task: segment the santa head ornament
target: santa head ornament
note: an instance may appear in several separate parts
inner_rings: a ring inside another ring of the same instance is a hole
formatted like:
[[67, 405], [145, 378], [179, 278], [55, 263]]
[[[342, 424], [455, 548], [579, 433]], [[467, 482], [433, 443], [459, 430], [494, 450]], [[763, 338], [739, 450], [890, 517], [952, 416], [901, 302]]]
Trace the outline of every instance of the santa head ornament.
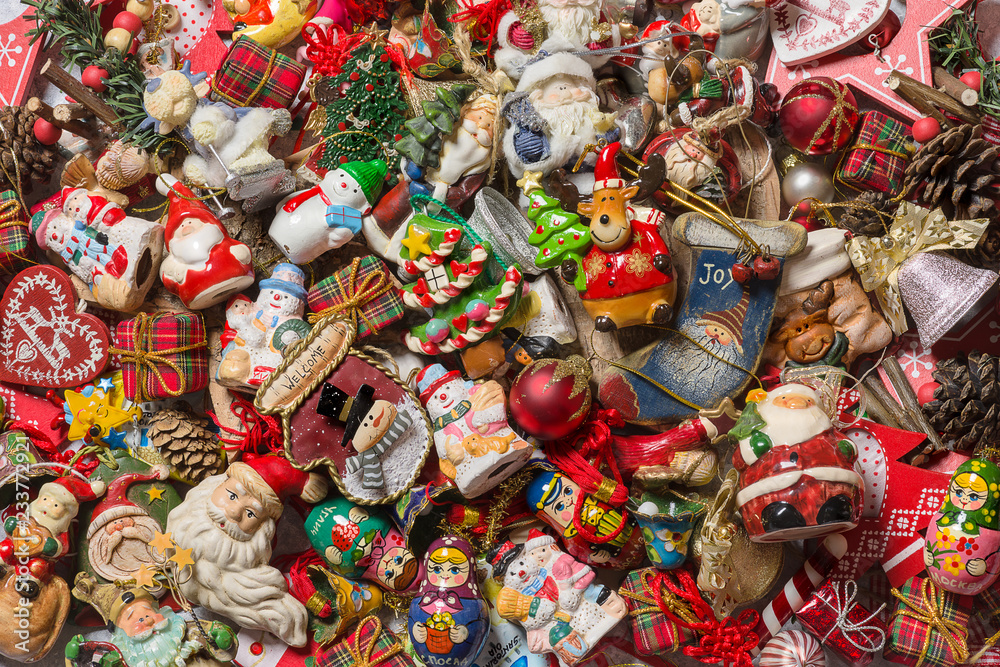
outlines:
[[722, 345], [731, 345], [742, 354], [743, 350], [743, 328], [749, 304], [749, 292], [744, 290], [740, 301], [732, 307], [725, 310], [708, 312], [704, 314], [696, 321], [696, 325], [706, 327], [706, 332], [708, 336], [715, 339]]
[[319, 475], [294, 468], [288, 460], [280, 456], [265, 456], [234, 463], [227, 470], [227, 476], [243, 485], [247, 492], [260, 502], [265, 513], [274, 520], [278, 519], [282, 513], [284, 502], [293, 497], [298, 497], [309, 503], [314, 503], [324, 498], [327, 492], [327, 482]]
[[760, 430], [770, 438], [773, 446], [792, 445], [804, 442], [833, 427], [830, 415], [825, 411], [823, 402], [817, 391], [807, 385], [795, 383], [788, 383], [771, 390], [757, 405], [758, 414], [765, 423]]
[[544, 55], [539, 59], [530, 62], [526, 65], [516, 88], [516, 92], [529, 92], [541, 86], [550, 79], [558, 75], [569, 76], [580, 80], [584, 85], [592, 90], [596, 88], [596, 82], [593, 72], [593, 68], [583, 60], [567, 53], [557, 53], [553, 55]]
[[220, 229], [224, 237], [228, 235], [223, 225], [205, 204], [198, 200], [191, 190], [181, 182], [177, 181], [169, 185], [169, 190], [166, 194], [169, 202], [169, 209], [165, 231], [165, 241], [168, 252], [175, 251], [171, 246], [174, 241], [180, 226], [186, 220], [196, 220], [208, 225], [214, 226]]
[[595, 181], [593, 189], [595, 191], [607, 189], [620, 188], [625, 187], [625, 181], [620, 178], [616, 157], [622, 145], [618, 142], [614, 142], [604, 147], [600, 153], [595, 168]]
[[[30, 506], [30, 517], [54, 534], [60, 534], [67, 530], [72, 519], [76, 517], [81, 503], [92, 501], [104, 493], [106, 486], [103, 481], [83, 479], [74, 475], [69, 475], [45, 484], [40, 489], [38, 498]], [[51, 502], [46, 504], [38, 502], [46, 495]], [[60, 512], [60, 508], [65, 508], [66, 512]]]

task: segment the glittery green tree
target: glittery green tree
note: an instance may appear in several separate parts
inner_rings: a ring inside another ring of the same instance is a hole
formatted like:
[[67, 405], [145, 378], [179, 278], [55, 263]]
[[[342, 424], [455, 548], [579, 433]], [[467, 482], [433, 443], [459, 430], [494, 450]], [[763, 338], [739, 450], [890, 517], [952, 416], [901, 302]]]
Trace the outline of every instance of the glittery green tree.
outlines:
[[393, 144], [401, 138], [407, 108], [400, 85], [399, 75], [392, 70], [392, 62], [385, 48], [376, 41], [369, 41], [355, 48], [341, 74], [334, 77], [329, 87], [335, 91], [335, 97], [325, 108], [325, 124], [321, 133], [326, 138], [317, 161], [318, 166], [327, 169], [335, 168], [342, 163], [386, 158], [387, 153], [390, 172], [398, 167], [400, 157]]

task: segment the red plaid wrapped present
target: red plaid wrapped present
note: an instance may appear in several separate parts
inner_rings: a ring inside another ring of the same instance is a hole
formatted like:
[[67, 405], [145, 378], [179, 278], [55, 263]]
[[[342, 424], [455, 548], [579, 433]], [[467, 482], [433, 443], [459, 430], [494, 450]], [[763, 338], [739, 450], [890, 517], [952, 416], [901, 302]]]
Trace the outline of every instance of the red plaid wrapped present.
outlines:
[[158, 313], [151, 315], [141, 313], [134, 319], [119, 323], [116, 330], [116, 346], [111, 349], [122, 365], [125, 395], [131, 400], [139, 402], [178, 396], [203, 389], [208, 384], [208, 354], [206, 332], [201, 313]]
[[942, 667], [965, 663], [969, 656], [967, 631], [973, 598], [938, 589], [931, 580], [914, 577], [908, 581], [901, 590], [893, 589], [892, 593], [897, 600], [883, 657], [889, 661], [914, 667], [932, 666]]
[[351, 635], [337, 644], [317, 660], [317, 667], [414, 667], [415, 664], [409, 655], [405, 653], [403, 647], [391, 632], [383, 627], [377, 616], [371, 615], [363, 619]]
[[800, 624], [823, 643], [833, 649], [852, 665], [861, 666], [871, 664], [875, 654], [881, 652], [886, 641], [887, 627], [878, 617], [881, 607], [873, 613], [854, 601], [859, 590], [855, 581], [837, 582], [827, 581], [822, 587], [813, 593], [802, 608], [795, 614]]
[[232, 44], [212, 82], [211, 100], [224, 102], [234, 107], [290, 108], [302, 84], [306, 70], [304, 65], [246, 36], [241, 36]]
[[[624, 599], [629, 610], [629, 618], [636, 649], [640, 655], [651, 656], [666, 652], [676, 651], [686, 642], [695, 638], [692, 632], [682, 628], [672, 621], [662, 612], [657, 603], [652, 588], [654, 584], [653, 579], [659, 571], [655, 566], [631, 571], [622, 584], [619, 593]], [[675, 597], [668, 591], [664, 591], [664, 601]], [[674, 598], [678, 604], [685, 604], [681, 600]]]
[[836, 172], [836, 180], [856, 190], [873, 190], [894, 195], [901, 189], [905, 170], [911, 156], [911, 131], [910, 127], [878, 111], [870, 111], [862, 115], [860, 130], [853, 146], [847, 150]]
[[341, 313], [347, 315], [357, 328], [357, 337], [361, 338], [378, 331], [403, 317], [404, 309], [402, 301], [384, 264], [374, 256], [370, 255], [362, 258], [355, 258], [350, 266], [319, 282], [307, 294], [309, 307], [314, 312], [308, 317], [311, 324], [326, 316]]
[[13, 190], [0, 191], [0, 272], [4, 273], [15, 274], [33, 264], [28, 255], [29, 239], [28, 220], [17, 195]]

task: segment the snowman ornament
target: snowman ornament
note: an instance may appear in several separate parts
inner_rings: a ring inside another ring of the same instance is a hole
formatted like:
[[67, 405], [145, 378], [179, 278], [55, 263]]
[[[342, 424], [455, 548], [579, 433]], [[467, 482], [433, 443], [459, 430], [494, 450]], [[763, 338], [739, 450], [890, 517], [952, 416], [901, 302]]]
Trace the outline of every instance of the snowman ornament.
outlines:
[[319, 184], [309, 189], [292, 194], [277, 205], [276, 214], [269, 230], [269, 236], [288, 259], [295, 264], [307, 264], [331, 249], [337, 249], [349, 241], [361, 230], [363, 218], [369, 214], [377, 200], [387, 173], [386, 162], [375, 160], [367, 162], [349, 162], [327, 173]]

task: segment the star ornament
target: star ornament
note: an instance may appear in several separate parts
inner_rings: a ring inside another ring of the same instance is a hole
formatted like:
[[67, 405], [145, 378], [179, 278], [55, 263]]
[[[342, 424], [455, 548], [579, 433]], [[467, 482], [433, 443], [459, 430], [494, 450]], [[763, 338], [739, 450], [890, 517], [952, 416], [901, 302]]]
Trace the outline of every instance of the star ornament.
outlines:
[[923, 554], [924, 538], [922, 532], [927, 526], [933, 513], [940, 507], [950, 481], [950, 474], [912, 466], [899, 460], [927, 438], [924, 434], [886, 427], [867, 420], [860, 420], [855, 426], [843, 429], [858, 448], [858, 464], [865, 482], [863, 514], [858, 526], [845, 534], [849, 548], [830, 576], [835, 579], [856, 580], [875, 563], [880, 563], [891, 584], [897, 588], [924, 570]]
[[172, 538], [172, 533], [168, 533], [164, 534], [155, 530], [153, 539], [149, 542], [149, 546], [153, 547], [158, 552], [162, 554], [166, 553], [167, 549], [176, 548]]
[[191, 557], [193, 548], [182, 549], [175, 547], [175, 553], [168, 560], [176, 563], [179, 569], [182, 569], [186, 566], [192, 565], [195, 563]]
[[411, 226], [408, 231], [407, 236], [401, 241], [401, 245], [407, 248], [409, 252], [409, 260], [417, 260], [421, 255], [430, 255], [433, 251], [429, 243], [431, 236], [429, 232], [417, 226]]
[[146, 588], [154, 588], [157, 584], [154, 578], [156, 571], [144, 563], [139, 568], [135, 573], [135, 581], [136, 585]]
[[953, 9], [959, 9], [968, 4], [969, 0], [924, 0], [906, 4], [906, 13], [898, 33], [877, 57], [874, 53], [857, 56], [829, 55], [792, 66], [783, 64], [773, 52], [766, 71], [766, 81], [775, 84], [782, 96], [795, 84], [807, 78], [825, 76], [850, 85], [855, 92], [861, 92], [912, 121], [923, 115], [889, 89], [884, 79], [894, 69], [934, 88], [928, 36], [950, 17]]
[[148, 495], [150, 503], [156, 500], [163, 500], [162, 494], [166, 489], [153, 485], [144, 492]]
[[533, 192], [537, 190], [543, 190], [543, 186], [541, 185], [542, 173], [541, 171], [531, 171], [525, 170], [521, 179], [516, 180], [516, 185], [521, 188], [525, 195], [528, 196]]

